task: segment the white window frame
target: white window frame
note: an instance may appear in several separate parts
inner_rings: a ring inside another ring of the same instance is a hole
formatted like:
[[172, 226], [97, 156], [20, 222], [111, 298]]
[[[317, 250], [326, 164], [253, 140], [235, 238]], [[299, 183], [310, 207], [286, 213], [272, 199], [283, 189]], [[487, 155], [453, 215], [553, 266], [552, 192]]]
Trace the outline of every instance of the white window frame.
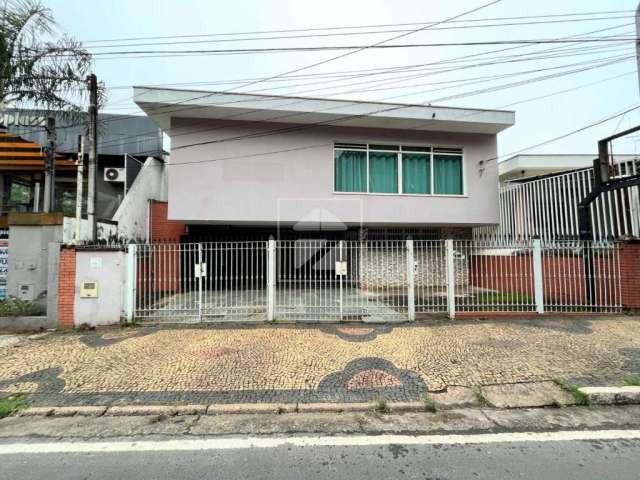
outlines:
[[[348, 141], [334, 141], [333, 156], [333, 170], [334, 174], [333, 185], [333, 193], [341, 195], [368, 195], [391, 196], [432, 197], [441, 197], [462, 198], [467, 197], [467, 187], [466, 172], [465, 151], [464, 147], [456, 145], [429, 145], [409, 143], [405, 142], [397, 143], [398, 150], [388, 150], [371, 148], [371, 145], [393, 145], [395, 142], [363, 142], [350, 140]], [[350, 192], [336, 191], [335, 188], [336, 183], [335, 172], [336, 150], [341, 150], [366, 151], [366, 192]], [[370, 160], [370, 151], [378, 152], [397, 153], [397, 173], [398, 177], [397, 182], [398, 191], [394, 193], [374, 192], [370, 192], [370, 170], [369, 166]], [[423, 153], [429, 157], [430, 179], [430, 193], [406, 193], [403, 191], [402, 164], [402, 157], [403, 153]], [[461, 158], [462, 180], [462, 194], [443, 194], [435, 193], [435, 178], [434, 174], [435, 164], [435, 155], [448, 156], [453, 156]], [[428, 152], [419, 152], [408, 150], [403, 152], [402, 147], [418, 147], [428, 149]], [[461, 153], [447, 153], [435, 152], [436, 149], [458, 149]], [[336, 145], [350, 145], [348, 144], [364, 146], [360, 148], [336, 147]]]

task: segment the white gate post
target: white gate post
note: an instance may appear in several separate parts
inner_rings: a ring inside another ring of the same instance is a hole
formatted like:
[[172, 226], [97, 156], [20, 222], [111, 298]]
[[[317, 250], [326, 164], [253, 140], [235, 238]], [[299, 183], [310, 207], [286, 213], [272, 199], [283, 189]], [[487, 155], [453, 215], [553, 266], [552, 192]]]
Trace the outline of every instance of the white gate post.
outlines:
[[126, 265], [125, 302], [124, 300], [125, 310], [125, 317], [126, 323], [132, 323], [134, 320], [135, 312], [136, 284], [137, 274], [136, 270], [137, 264], [136, 259], [137, 245], [131, 243], [128, 247]]
[[275, 268], [276, 246], [276, 240], [270, 239], [267, 246], [267, 321], [274, 321], [275, 305]]
[[203, 283], [204, 271], [203, 260], [202, 243], [198, 243], [198, 263], [196, 271], [198, 274], [198, 321], [202, 323], [203, 319], [202, 315], [203, 307], [202, 303], [203, 301]]
[[445, 240], [446, 250], [446, 263], [447, 285], [448, 314], [451, 319], [455, 318], [455, 275], [454, 252], [454, 245], [452, 239]]
[[[343, 319], [343, 275], [338, 275], [339, 281], [339, 312], [341, 322]], [[342, 263], [343, 261], [343, 245], [344, 241], [340, 239], [339, 244], [339, 262]]]
[[414, 244], [413, 240], [406, 240], [406, 256], [407, 278], [407, 282], [408, 294], [407, 298], [408, 308], [408, 319], [411, 321], [415, 320], [415, 273], [414, 250]]
[[542, 257], [541, 239], [534, 239], [533, 242], [533, 257], [532, 255], [533, 267], [534, 294], [537, 314], [544, 314], [544, 297], [543, 280]]

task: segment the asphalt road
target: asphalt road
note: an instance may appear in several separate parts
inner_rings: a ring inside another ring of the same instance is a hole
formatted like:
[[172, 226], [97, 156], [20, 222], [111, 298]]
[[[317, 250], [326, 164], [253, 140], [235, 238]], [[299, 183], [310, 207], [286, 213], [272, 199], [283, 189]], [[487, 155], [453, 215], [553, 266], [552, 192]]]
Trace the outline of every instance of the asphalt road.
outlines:
[[640, 430], [632, 434], [624, 434], [619, 438], [594, 435], [589, 438], [563, 437], [561, 431], [550, 439], [538, 438], [528, 439], [524, 433], [502, 440], [491, 435], [445, 437], [442, 443], [435, 437], [410, 437], [309, 437], [309, 442], [286, 443], [291, 439], [279, 439], [271, 445], [269, 439], [245, 439], [132, 441], [100, 443], [44, 443], [0, 444], [0, 479], [7, 479], [151, 479], [216, 478], [233, 479], [339, 479], [362, 480], [375, 478], [440, 479], [579, 479], [638, 479], [640, 475]]

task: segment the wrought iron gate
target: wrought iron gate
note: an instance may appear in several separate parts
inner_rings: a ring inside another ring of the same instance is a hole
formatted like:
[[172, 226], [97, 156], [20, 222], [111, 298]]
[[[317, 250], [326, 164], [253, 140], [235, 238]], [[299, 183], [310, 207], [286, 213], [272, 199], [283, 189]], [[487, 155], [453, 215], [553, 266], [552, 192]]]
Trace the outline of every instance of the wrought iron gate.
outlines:
[[[424, 314], [445, 313], [452, 317], [458, 312], [614, 312], [621, 309], [619, 247], [615, 244], [580, 242], [546, 245], [537, 240], [525, 246], [466, 241], [339, 241], [299, 239], [299, 240], [130, 245], [129, 254], [130, 272], [127, 289], [127, 317], [143, 321], [193, 322], [210, 321], [395, 321], [412, 320]], [[590, 258], [594, 268], [587, 272], [584, 267], [584, 258]]]

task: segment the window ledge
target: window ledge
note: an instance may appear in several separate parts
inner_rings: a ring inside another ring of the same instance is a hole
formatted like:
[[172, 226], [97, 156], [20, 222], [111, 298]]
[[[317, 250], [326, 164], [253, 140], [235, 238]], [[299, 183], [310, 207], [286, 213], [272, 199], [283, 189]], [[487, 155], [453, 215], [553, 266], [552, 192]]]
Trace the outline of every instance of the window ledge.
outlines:
[[419, 197], [442, 198], [468, 198], [468, 194], [421, 194], [399, 193], [385, 193], [363, 192], [342, 192], [334, 191], [333, 194], [336, 195], [348, 195], [371, 196], [376, 196], [399, 197]]

